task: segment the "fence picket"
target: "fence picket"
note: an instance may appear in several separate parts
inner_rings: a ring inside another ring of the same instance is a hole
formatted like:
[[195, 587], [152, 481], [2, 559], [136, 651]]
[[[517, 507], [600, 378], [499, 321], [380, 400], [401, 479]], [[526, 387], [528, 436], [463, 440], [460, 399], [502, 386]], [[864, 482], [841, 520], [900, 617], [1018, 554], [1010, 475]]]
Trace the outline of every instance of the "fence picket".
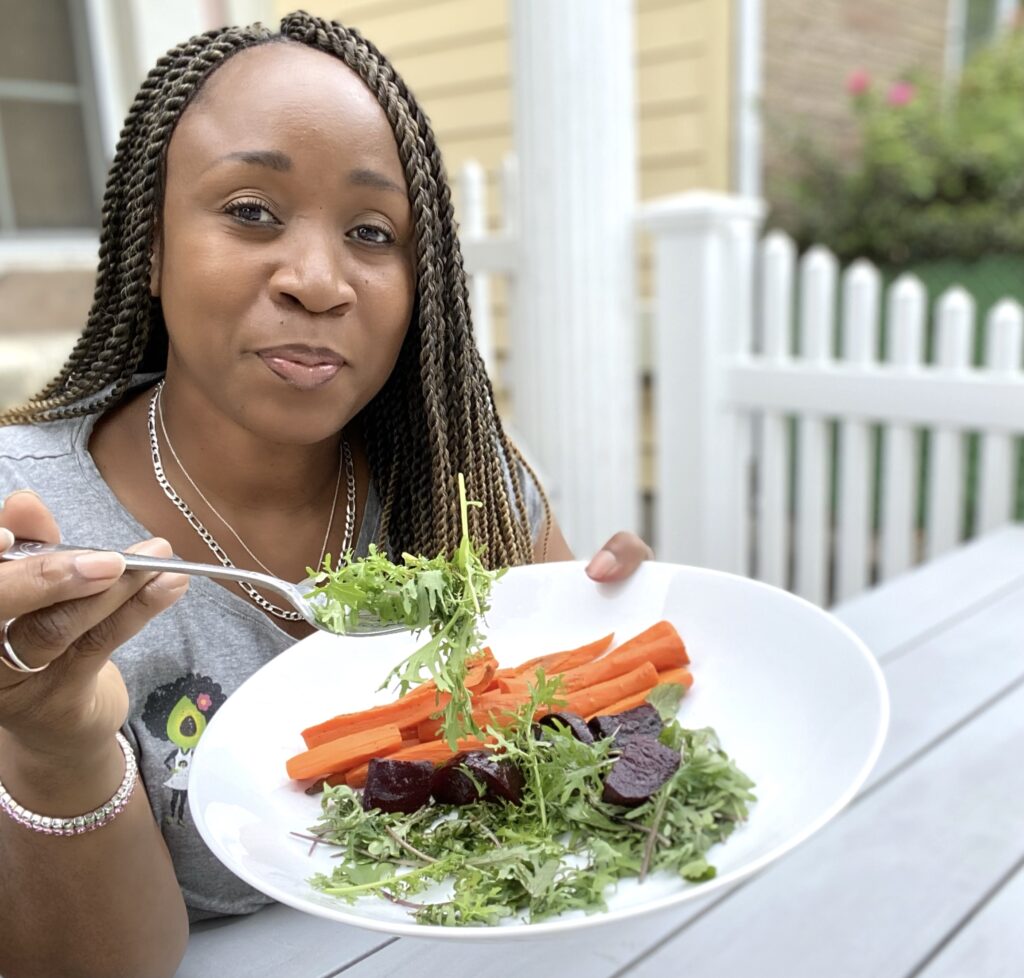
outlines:
[[[461, 229], [466, 241], [483, 240], [487, 234], [485, 176], [482, 166], [474, 160], [465, 162], [458, 173], [458, 183], [461, 207]], [[478, 349], [491, 377], [495, 379], [494, 336], [490, 275], [478, 272], [469, 277], [469, 299], [474, 332]]]
[[[927, 490], [925, 541], [927, 559], [931, 559], [953, 548], [960, 541], [965, 489], [964, 432], [958, 429], [941, 428], [932, 431]], [[974, 326], [974, 300], [963, 288], [955, 287], [945, 292], [938, 302], [938, 326], [936, 368], [948, 374], [963, 375], [969, 370]]]
[[[757, 534], [756, 565], [758, 578], [774, 586], [787, 587], [789, 513], [787, 496], [788, 444], [786, 418], [778, 412], [765, 412], [761, 415], [757, 494]], [[772, 363], [789, 359], [788, 348], [792, 320], [795, 247], [791, 239], [781, 231], [773, 231], [763, 240], [761, 257], [762, 323], [762, 346], [764, 358]]]
[[[865, 589], [869, 582], [869, 545], [872, 535], [871, 503], [874, 480], [874, 455], [871, 444], [871, 427], [862, 421], [844, 421], [838, 427], [839, 447], [837, 509], [836, 578], [833, 600], [841, 601]], [[844, 276], [843, 304], [842, 359], [868, 370], [876, 363], [880, 290], [880, 274], [869, 262], [861, 260], [854, 263]]]
[[[918, 434], [907, 425], [893, 424], [882, 430], [882, 492], [880, 578], [884, 580], [908, 569], [914, 562], [914, 541], [918, 478], [917, 465]], [[921, 365], [926, 296], [923, 284], [912, 275], [904, 274], [890, 287], [887, 320], [889, 335], [889, 360], [894, 367], [901, 368], [909, 379], [918, 373]]]
[[[797, 421], [797, 511], [796, 548], [797, 558], [794, 591], [818, 605], [825, 605], [828, 585], [828, 557], [830, 550], [829, 515], [829, 425], [822, 417], [803, 415]], [[828, 250], [816, 245], [805, 254], [800, 264], [801, 294], [799, 325], [799, 350], [801, 362], [810, 365], [825, 365], [831, 358], [837, 271], [837, 260]]]
[[[979, 534], [987, 532], [1013, 519], [1014, 511], [1015, 454], [1016, 440], [1012, 435], [987, 433], [981, 436], [979, 463], [978, 499], [975, 530]], [[1024, 329], [1024, 313], [1019, 303], [1005, 298], [992, 309], [988, 315], [985, 364], [993, 376], [1021, 376], [1022, 336]]]

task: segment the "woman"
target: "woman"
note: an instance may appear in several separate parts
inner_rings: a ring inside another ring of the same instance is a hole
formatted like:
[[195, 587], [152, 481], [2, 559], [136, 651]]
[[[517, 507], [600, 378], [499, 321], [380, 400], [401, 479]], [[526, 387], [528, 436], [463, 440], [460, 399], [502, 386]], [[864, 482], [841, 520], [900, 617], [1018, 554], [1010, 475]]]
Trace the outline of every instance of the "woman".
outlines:
[[[297, 13], [284, 19], [279, 36], [258, 27], [212, 32], [173, 49], [148, 76], [128, 116], [108, 180], [95, 302], [82, 336], [61, 375], [31, 403], [2, 417], [0, 444], [1, 548], [17, 537], [68, 541], [266, 569], [296, 581], [323, 555], [380, 542], [394, 552], [451, 552], [460, 535], [455, 474], [465, 472], [470, 495], [485, 504], [472, 530], [494, 565], [571, 557], [533, 476], [503, 431], [470, 329], [465, 282], [443, 167], [428, 123], [403, 83], [371, 44], [340, 26]], [[267, 901], [217, 864], [195, 833], [184, 804], [190, 754], [218, 705], [249, 675], [309, 629], [259, 594], [173, 574], [125, 573], [121, 557], [85, 552], [0, 564], [0, 776], [9, 799], [0, 822], [1, 902], [5, 924], [1, 974], [172, 974], [185, 948], [188, 917], [252, 911]], [[650, 552], [634, 535], [618, 534], [590, 563], [592, 577], [609, 581], [629, 574]], [[87, 832], [55, 838], [30, 813], [59, 818], [94, 812]], [[145, 790], [133, 790], [136, 759]]]

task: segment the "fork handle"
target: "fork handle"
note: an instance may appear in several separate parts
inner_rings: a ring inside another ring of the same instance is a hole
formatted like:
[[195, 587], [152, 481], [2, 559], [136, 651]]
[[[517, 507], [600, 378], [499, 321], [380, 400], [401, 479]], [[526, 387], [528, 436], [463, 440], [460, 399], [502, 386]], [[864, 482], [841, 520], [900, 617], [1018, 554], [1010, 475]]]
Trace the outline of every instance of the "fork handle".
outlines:
[[259, 583], [280, 593], [285, 593], [281, 585], [286, 583], [262, 573], [209, 564], [184, 561], [177, 558], [162, 558], [145, 555], [112, 551], [106, 548], [95, 548], [62, 544], [51, 544], [28, 540], [16, 539], [14, 545], [0, 554], [2, 560], [16, 560], [46, 554], [88, 550], [96, 552], [118, 553], [125, 559], [126, 569], [159, 572], [171, 572], [237, 582]]

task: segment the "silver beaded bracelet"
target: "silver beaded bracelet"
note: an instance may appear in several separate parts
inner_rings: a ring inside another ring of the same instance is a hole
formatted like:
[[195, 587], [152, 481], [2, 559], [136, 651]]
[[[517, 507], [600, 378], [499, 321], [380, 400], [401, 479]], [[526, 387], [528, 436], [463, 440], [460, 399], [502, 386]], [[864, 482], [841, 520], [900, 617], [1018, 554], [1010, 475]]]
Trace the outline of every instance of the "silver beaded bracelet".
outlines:
[[0, 781], [0, 810], [16, 822], [32, 830], [46, 834], [64, 836], [78, 835], [101, 827], [112, 821], [126, 806], [136, 785], [138, 777], [138, 766], [130, 744], [119, 731], [115, 736], [125, 758], [125, 773], [122, 782], [110, 800], [95, 810], [78, 816], [64, 817], [44, 816], [30, 811], [15, 802]]

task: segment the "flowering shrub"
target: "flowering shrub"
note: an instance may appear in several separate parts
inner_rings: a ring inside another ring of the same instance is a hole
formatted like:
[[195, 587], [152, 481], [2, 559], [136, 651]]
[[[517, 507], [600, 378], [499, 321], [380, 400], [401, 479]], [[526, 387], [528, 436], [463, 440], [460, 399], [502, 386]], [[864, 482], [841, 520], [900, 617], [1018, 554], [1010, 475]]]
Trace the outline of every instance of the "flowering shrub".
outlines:
[[1024, 254], [1024, 31], [1017, 30], [978, 55], [966, 67], [957, 85], [949, 90], [926, 78], [907, 77], [881, 89], [864, 70], [853, 71], [846, 81], [858, 125], [859, 150], [851, 159], [837, 159], [838, 153], [807, 137], [797, 139], [788, 158], [786, 176], [770, 189], [774, 224], [788, 230], [801, 245], [824, 243], [844, 259], [865, 256], [887, 265], [902, 265], [939, 256], [971, 260], [994, 252]]

